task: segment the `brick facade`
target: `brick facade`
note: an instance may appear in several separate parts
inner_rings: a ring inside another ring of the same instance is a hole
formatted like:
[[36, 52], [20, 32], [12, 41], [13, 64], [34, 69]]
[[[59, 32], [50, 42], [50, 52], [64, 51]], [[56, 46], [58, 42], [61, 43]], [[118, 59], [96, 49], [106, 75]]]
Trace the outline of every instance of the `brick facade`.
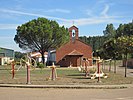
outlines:
[[[70, 38], [69, 42], [64, 45], [63, 45], [58, 49], [56, 51], [56, 63], [60, 65], [61, 66], [67, 66], [65, 67], [71, 66], [76, 67], [82, 65], [84, 65], [84, 63], [83, 59], [92, 59], [92, 50], [91, 46], [90, 46], [78, 39], [78, 28], [74, 26], [73, 26], [69, 28]], [[90, 65], [92, 65], [92, 61], [90, 61]]]

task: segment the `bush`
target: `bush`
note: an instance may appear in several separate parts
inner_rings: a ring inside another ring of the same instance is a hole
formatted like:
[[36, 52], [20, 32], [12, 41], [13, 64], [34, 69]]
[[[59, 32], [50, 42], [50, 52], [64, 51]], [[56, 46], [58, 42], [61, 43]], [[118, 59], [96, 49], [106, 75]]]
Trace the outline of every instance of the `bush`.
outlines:
[[44, 68], [45, 66], [45, 64], [41, 63], [38, 62], [37, 65], [38, 68]]

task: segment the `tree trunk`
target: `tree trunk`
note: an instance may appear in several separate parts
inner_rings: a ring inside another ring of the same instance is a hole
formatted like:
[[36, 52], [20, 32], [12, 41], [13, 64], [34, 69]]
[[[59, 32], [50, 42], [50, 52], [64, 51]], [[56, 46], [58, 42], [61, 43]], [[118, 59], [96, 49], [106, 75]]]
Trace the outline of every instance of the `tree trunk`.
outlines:
[[116, 73], [116, 59], [114, 59], [114, 73]]
[[42, 58], [42, 63], [45, 64], [44, 53], [44, 51], [41, 52]]
[[44, 56], [43, 54], [42, 56], [42, 63], [44, 64], [45, 63]]
[[126, 60], [125, 71], [125, 77], [127, 77], [127, 53], [126, 55]]
[[110, 60], [109, 72], [111, 71], [111, 62], [113, 61]]

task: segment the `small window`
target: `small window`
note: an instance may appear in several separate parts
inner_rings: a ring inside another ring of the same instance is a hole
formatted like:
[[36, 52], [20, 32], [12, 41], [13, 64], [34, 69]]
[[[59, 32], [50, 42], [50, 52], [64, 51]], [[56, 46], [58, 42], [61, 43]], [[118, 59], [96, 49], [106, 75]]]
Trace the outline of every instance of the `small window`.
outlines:
[[84, 61], [86, 61], [86, 58], [83, 58]]
[[72, 37], [75, 37], [76, 32], [75, 31], [73, 28], [72, 33]]

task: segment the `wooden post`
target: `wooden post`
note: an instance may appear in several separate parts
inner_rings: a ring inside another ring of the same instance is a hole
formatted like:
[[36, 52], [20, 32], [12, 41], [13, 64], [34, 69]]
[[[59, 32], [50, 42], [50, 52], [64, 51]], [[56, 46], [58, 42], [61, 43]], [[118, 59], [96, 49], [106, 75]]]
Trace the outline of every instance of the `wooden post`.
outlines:
[[87, 61], [85, 61], [85, 77], [88, 77], [88, 70], [87, 65]]
[[14, 79], [15, 73], [15, 62], [13, 60], [12, 65], [12, 79]]
[[51, 80], [55, 80], [57, 78], [56, 67], [53, 62], [53, 65], [51, 67]]
[[52, 70], [52, 73], [51, 80], [55, 80], [55, 68], [53, 66], [51, 70]]
[[31, 84], [30, 81], [30, 63], [28, 62], [26, 62], [27, 68], [27, 84]]
[[98, 78], [98, 82], [100, 82], [100, 63], [98, 61], [97, 65], [98, 69], [98, 76], [99, 74]]

